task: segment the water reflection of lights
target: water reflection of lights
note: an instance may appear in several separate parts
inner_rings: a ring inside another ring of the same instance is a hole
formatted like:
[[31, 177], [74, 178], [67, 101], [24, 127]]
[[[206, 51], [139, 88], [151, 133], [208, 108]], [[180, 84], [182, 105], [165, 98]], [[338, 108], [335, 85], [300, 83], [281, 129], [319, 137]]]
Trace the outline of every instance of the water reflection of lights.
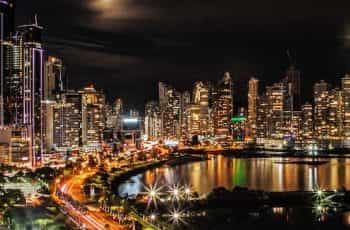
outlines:
[[[277, 165], [272, 163], [280, 158], [262, 159], [236, 159], [221, 157], [218, 156], [216, 163], [212, 160], [198, 163], [198, 162], [191, 163], [174, 167], [160, 167], [156, 173], [156, 169], [149, 170], [154, 176], [144, 174], [140, 176], [141, 181], [133, 179], [125, 182], [119, 188], [120, 194], [137, 194], [143, 191], [143, 184], [153, 184], [156, 178], [161, 178], [161, 184], [173, 184], [181, 180], [192, 185], [194, 190], [200, 194], [204, 194], [210, 192], [213, 188], [222, 186], [230, 189], [237, 185], [236, 180], [244, 178], [244, 186], [254, 189], [269, 191], [294, 191], [298, 190], [309, 191], [315, 191], [317, 183], [329, 191], [343, 186], [348, 189], [350, 188], [350, 160], [336, 159], [332, 160], [332, 164], [322, 165], [316, 167], [312, 167], [302, 164], [282, 164], [283, 170], [283, 182], [281, 187], [279, 171], [281, 171]], [[234, 170], [239, 165], [238, 160], [245, 165], [247, 171]], [[245, 177], [237, 178], [236, 171], [242, 172]], [[333, 170], [337, 177], [331, 175], [329, 170]], [[219, 168], [219, 164], [229, 166]], [[301, 160], [294, 158], [289, 158], [289, 160]]]
[[273, 209], [272, 210], [275, 215], [282, 215], [284, 212], [284, 208], [282, 207], [273, 207]]
[[348, 211], [347, 213], [346, 211], [343, 215], [343, 222], [346, 226], [350, 227], [350, 212]]

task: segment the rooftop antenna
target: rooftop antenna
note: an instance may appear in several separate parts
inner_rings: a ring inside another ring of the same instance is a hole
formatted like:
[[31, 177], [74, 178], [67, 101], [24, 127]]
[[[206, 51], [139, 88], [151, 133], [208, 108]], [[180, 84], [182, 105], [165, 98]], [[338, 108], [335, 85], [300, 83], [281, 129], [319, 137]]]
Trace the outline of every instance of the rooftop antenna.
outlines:
[[37, 14], [35, 14], [35, 25], [39, 26], [38, 25], [38, 23]]

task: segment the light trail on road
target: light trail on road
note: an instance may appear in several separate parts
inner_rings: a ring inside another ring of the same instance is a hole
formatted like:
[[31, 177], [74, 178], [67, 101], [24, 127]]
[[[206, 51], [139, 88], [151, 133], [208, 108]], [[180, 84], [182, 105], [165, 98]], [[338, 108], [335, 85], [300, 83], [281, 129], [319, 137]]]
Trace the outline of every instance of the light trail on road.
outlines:
[[[91, 212], [93, 211], [88, 211], [84, 213], [71, 205], [67, 200], [61, 199], [55, 195], [53, 195], [54, 199], [59, 203], [64, 204], [64, 208], [67, 212], [71, 218], [73, 218], [75, 222], [77, 222], [89, 230], [105, 230], [107, 224], [109, 230], [122, 230], [126, 229], [126, 228], [113, 221], [111, 218], [101, 211]], [[64, 194], [68, 195], [74, 200], [82, 203], [85, 201], [85, 197], [81, 194], [81, 189], [85, 180], [89, 177], [94, 175], [97, 172], [94, 170], [87, 172], [83, 172], [68, 179], [65, 182], [56, 184], [57, 188]]]

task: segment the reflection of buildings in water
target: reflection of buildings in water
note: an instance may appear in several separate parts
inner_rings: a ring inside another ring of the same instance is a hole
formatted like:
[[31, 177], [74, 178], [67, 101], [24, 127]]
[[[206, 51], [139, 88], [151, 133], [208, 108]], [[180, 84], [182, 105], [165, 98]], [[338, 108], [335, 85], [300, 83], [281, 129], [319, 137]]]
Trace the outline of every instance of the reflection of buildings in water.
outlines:
[[350, 159], [346, 159], [345, 162], [344, 168], [346, 168], [342, 171], [344, 172], [345, 170], [344, 176], [345, 174], [345, 177], [343, 181], [344, 183], [344, 187], [345, 185], [348, 189], [350, 187], [349, 182], [350, 184]]
[[311, 190], [316, 190], [320, 187], [319, 186], [317, 178], [318, 172], [318, 168], [316, 167], [310, 167], [308, 171], [309, 180], [308, 188], [306, 189]]
[[278, 176], [277, 184], [278, 190], [282, 190], [284, 186], [282, 185], [284, 185], [283, 170], [283, 166], [282, 164], [278, 164], [277, 169], [277, 178]]
[[[328, 178], [326, 174], [325, 176], [323, 177], [327, 179], [325, 180], [331, 180], [326, 184], [330, 184], [331, 187], [335, 188], [339, 187], [337, 186], [342, 182], [338, 179], [340, 178], [339, 175], [342, 172], [340, 171], [343, 167], [339, 165], [338, 167], [334, 167], [333, 164], [332, 159], [328, 165], [327, 163], [327, 167], [330, 168], [330, 175]], [[320, 179], [323, 178], [320, 174]]]
[[216, 181], [216, 174], [217, 170], [216, 169], [217, 167], [218, 157], [216, 158], [211, 159], [213, 160], [208, 161], [208, 169], [207, 171], [208, 175], [207, 173], [208, 184], [213, 185], [217, 184]]
[[244, 187], [247, 186], [247, 168], [246, 161], [242, 160], [235, 160], [233, 164], [233, 172], [232, 170], [233, 175], [231, 174], [233, 177], [233, 185], [236, 186]]
[[[285, 168], [283, 168], [283, 187], [279, 190], [286, 190], [286, 189], [295, 191], [299, 189], [301, 180], [299, 178], [299, 173], [298, 175], [299, 169], [298, 171], [299, 167], [294, 167], [293, 164], [287, 164]], [[301, 170], [304, 171], [304, 169]]]
[[[332, 190], [337, 189], [344, 185], [350, 189], [350, 159], [332, 159], [329, 163], [315, 167], [303, 164], [279, 164], [275, 161], [286, 160], [285, 158], [259, 158], [241, 159], [219, 156], [216, 159], [200, 162], [191, 163], [174, 167], [163, 167], [146, 172], [140, 182], [136, 181], [138, 183], [153, 184], [156, 180], [160, 179], [159, 183], [162, 185], [177, 183], [192, 185], [194, 191], [201, 193], [205, 193], [210, 192], [213, 188], [221, 186], [231, 189], [235, 186], [244, 186], [253, 189], [257, 189], [269, 191], [278, 191], [313, 190], [319, 188]], [[125, 190], [129, 193], [130, 190], [136, 189], [141, 190], [137, 185], [128, 185]], [[292, 161], [302, 159], [288, 158]]]
[[190, 178], [191, 176], [190, 182], [186, 182], [189, 184], [191, 184], [191, 185], [195, 191], [203, 191], [202, 182], [206, 180], [202, 180], [202, 176], [206, 176], [204, 175], [202, 175], [201, 167], [197, 164], [194, 164], [192, 168], [191, 166], [190, 172], [191, 172]]
[[349, 212], [345, 212], [343, 215], [343, 221], [342, 221], [344, 225], [347, 225], [345, 226], [350, 227], [350, 212], [348, 211]]
[[154, 185], [156, 182], [158, 173], [156, 172], [158, 171], [147, 171], [145, 174], [144, 178], [145, 182], [146, 187], [147, 186]]

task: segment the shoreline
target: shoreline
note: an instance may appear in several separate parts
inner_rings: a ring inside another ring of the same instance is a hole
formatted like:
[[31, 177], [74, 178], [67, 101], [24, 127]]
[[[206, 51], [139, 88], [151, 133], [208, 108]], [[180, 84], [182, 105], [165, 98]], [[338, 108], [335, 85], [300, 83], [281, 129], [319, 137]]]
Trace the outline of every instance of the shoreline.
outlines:
[[[244, 158], [271, 158], [276, 157], [287, 158], [291, 157], [296, 158], [302, 158], [313, 159], [317, 158], [320, 159], [325, 158], [323, 159], [338, 158], [350, 158], [350, 150], [328, 151], [321, 151], [316, 155], [312, 155], [305, 152], [299, 151], [277, 151], [259, 150], [255, 149], [235, 150], [216, 150], [194, 149], [182, 149], [178, 152], [196, 155], [221, 155], [229, 157]], [[340, 152], [343, 151], [343, 153]]]
[[[203, 154], [203, 150], [192, 150], [186, 155], [173, 159], [169, 159], [151, 163], [140, 167], [137, 167], [131, 170], [123, 172], [119, 175], [114, 176], [111, 183], [111, 188], [119, 197], [118, 190], [120, 185], [128, 180], [132, 177], [150, 170], [164, 166], [173, 167], [179, 165], [200, 161], [209, 160], [208, 153]], [[272, 154], [254, 153], [247, 155], [242, 156], [241, 153], [234, 152], [230, 151], [225, 153], [213, 154], [209, 153], [209, 155], [215, 155], [213, 156], [221, 155], [225, 157], [245, 158], [249, 159], [250, 158], [295, 158], [306, 159], [304, 160], [283, 160], [272, 162], [275, 164], [300, 164], [312, 166], [319, 166], [330, 162], [324, 159], [341, 159], [350, 158], [350, 156], [344, 156], [324, 155], [320, 156], [298, 155], [297, 156], [289, 154], [279, 155]], [[283, 191], [279, 192], [275, 191], [260, 191], [262, 192], [276, 194], [286, 194], [290, 193], [299, 194], [308, 194], [313, 192], [306, 190], [304, 191]]]
[[150, 170], [167, 165], [170, 167], [176, 167], [174, 166], [200, 161], [206, 160], [208, 159], [201, 156], [186, 155], [184, 156], [178, 157], [174, 159], [161, 160], [161, 161], [149, 163], [149, 164], [138, 167], [135, 168], [128, 171], [122, 172], [121, 174], [117, 175], [114, 176], [111, 182], [111, 188], [119, 197], [118, 190], [119, 186], [123, 183], [128, 180], [132, 177]]

